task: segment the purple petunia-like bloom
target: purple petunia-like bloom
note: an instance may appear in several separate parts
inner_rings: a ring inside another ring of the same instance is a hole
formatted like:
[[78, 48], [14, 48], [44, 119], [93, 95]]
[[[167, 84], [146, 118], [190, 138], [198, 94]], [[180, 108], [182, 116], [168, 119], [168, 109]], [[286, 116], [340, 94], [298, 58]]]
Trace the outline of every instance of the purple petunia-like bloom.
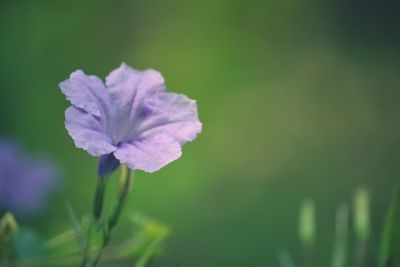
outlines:
[[24, 217], [34, 215], [41, 212], [45, 208], [49, 198], [54, 192], [58, 188], [59, 182], [58, 168], [52, 162], [47, 159], [34, 156], [28, 155], [16, 144], [6, 139], [0, 138], [0, 214], [4, 212], [9, 211], [17, 215]]
[[66, 111], [66, 127], [76, 146], [85, 150], [93, 156], [101, 156], [99, 164], [99, 171], [100, 177], [109, 174], [118, 167], [119, 163], [125, 163], [130, 169], [153, 172], [163, 167], [181, 156], [181, 148], [183, 144], [194, 139], [201, 130], [202, 126], [198, 118], [196, 102], [181, 94], [166, 92], [165, 81], [159, 72], [152, 70], [138, 71], [123, 63], [120, 67], [112, 71], [106, 78], [105, 83], [96, 76], [90, 76], [79, 70], [72, 73], [68, 79], [60, 83], [60, 88], [72, 105]]

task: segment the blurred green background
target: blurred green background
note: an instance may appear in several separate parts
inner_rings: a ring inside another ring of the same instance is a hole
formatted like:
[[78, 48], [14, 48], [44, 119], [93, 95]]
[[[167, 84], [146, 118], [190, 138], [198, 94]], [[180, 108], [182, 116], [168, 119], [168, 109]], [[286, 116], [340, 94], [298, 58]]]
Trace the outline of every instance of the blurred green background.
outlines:
[[226, 266], [277, 266], [276, 255], [280, 249], [286, 248], [298, 257], [297, 224], [299, 204], [305, 197], [316, 200], [319, 258], [329, 258], [332, 247], [335, 208], [341, 203], [351, 201], [352, 194], [361, 185], [370, 190], [373, 204], [373, 248], [378, 239], [382, 220], [394, 184], [399, 181], [400, 50], [399, 5], [394, 1], [239, 0], [167, 1], [19, 1], [3, 0], [0, 4], [0, 133], [20, 140], [29, 151], [49, 154], [57, 160], [64, 172], [65, 188], [52, 203], [50, 211], [44, 216], [28, 222], [46, 236], [52, 236], [70, 224], [64, 203], [67, 198], [80, 216], [89, 211], [96, 178], [96, 159], [74, 146], [64, 127], [64, 111], [69, 104], [57, 87], [76, 68], [103, 77], [123, 61], [138, 69], [155, 68], [165, 76], [168, 89], [183, 93], [197, 100], [204, 129], [196, 141], [185, 146], [183, 157], [155, 174], [137, 172], [134, 190], [126, 214], [138, 210], [169, 224], [174, 230], [164, 255], [156, 260], [155, 266], [221, 267]]

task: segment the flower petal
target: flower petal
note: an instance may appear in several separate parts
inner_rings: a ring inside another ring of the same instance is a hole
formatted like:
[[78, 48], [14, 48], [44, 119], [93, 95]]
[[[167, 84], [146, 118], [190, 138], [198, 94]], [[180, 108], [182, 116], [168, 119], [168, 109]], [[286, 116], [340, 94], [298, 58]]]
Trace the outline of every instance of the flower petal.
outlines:
[[112, 144], [111, 138], [106, 135], [105, 131], [104, 126], [97, 118], [81, 109], [71, 106], [66, 111], [66, 127], [70, 135], [73, 139], [77, 147], [82, 148], [94, 156], [99, 156], [113, 152], [116, 148]]
[[114, 153], [115, 157], [122, 163], [124, 163], [131, 169], [135, 170], [139, 169], [150, 173], [158, 170], [173, 161], [179, 158], [182, 154], [180, 144], [171, 137], [164, 135], [156, 135], [149, 138], [141, 140], [136, 140], [129, 143], [123, 143]]
[[70, 75], [70, 78], [60, 83], [61, 90], [68, 100], [75, 106], [82, 109], [88, 113], [99, 117], [107, 114], [107, 109], [110, 105], [110, 98], [104, 85], [102, 81], [98, 77], [94, 76], [90, 76], [86, 75], [83, 71], [77, 70]]
[[113, 120], [113, 128], [112, 135], [113, 140], [124, 141], [128, 141], [131, 137], [137, 116], [140, 115], [137, 111], [141, 104], [144, 98], [148, 97], [158, 92], [165, 91], [165, 83], [163, 78], [159, 72], [152, 70], [139, 71], [134, 69], [123, 63], [122, 63], [120, 67], [114, 70], [107, 76], [106, 81], [107, 90], [116, 109], [116, 114]]
[[141, 123], [137, 130], [139, 133], [139, 137], [144, 138], [157, 134], [165, 134], [172, 137], [181, 144], [183, 144], [188, 141], [192, 141], [196, 136], [197, 134], [201, 132], [202, 126], [198, 118], [196, 102], [181, 94], [171, 93], [159, 93], [149, 98], [145, 99], [144, 104], [145, 113], [147, 114]]

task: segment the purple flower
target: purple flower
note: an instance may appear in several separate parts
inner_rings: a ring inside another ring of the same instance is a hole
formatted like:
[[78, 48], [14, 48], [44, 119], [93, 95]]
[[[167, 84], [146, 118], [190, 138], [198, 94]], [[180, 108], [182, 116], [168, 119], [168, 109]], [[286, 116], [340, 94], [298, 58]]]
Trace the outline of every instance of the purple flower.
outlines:
[[18, 145], [9, 141], [0, 138], [0, 212], [10, 211], [15, 214], [21, 216], [27, 216], [37, 214], [44, 210], [46, 206], [48, 198], [53, 194], [58, 184], [58, 172], [56, 166], [50, 161], [43, 158], [35, 157], [25, 154]]
[[123, 63], [120, 67], [112, 71], [106, 78], [105, 84], [97, 76], [89, 76], [80, 70], [73, 72], [68, 79], [60, 83], [60, 88], [72, 105], [66, 111], [66, 127], [76, 146], [85, 150], [93, 156], [102, 156], [99, 167], [99, 175], [104, 176], [115, 170], [120, 162], [125, 164], [133, 170], [139, 169], [147, 172], [153, 172], [163, 167], [181, 156], [181, 148], [183, 144], [194, 139], [201, 130], [202, 126], [198, 118], [196, 102], [181, 94], [167, 92], [164, 80], [160, 73], [154, 70], [138, 71]]

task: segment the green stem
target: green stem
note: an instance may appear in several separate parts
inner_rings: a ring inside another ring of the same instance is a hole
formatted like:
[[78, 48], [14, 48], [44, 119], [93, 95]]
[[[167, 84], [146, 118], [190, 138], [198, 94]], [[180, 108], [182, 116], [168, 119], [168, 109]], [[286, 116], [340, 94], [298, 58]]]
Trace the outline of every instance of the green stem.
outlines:
[[115, 227], [117, 222], [118, 222], [120, 215], [125, 204], [131, 187], [132, 179], [131, 170], [129, 169], [124, 165], [121, 166], [122, 170], [120, 178], [120, 188], [118, 197], [118, 201], [116, 207], [115, 207], [112, 215], [109, 219], [108, 222], [108, 226], [110, 232], [114, 227]]
[[100, 220], [103, 207], [103, 201], [105, 190], [105, 182], [100, 180], [97, 186], [94, 203], [93, 210], [93, 214], [97, 225], [101, 228], [99, 228], [103, 233], [103, 241], [101, 247], [96, 255], [93, 260], [89, 260], [87, 256], [83, 261], [81, 266], [86, 267], [88, 266], [93, 267], [97, 266], [100, 259], [103, 251], [109, 242], [111, 238], [111, 232], [115, 227], [119, 219], [128, 197], [129, 192], [131, 187], [132, 179], [131, 170], [125, 165], [121, 165], [120, 185], [118, 197], [117, 202], [110, 217], [106, 221], [106, 223], [100, 223], [99, 218]]
[[[96, 189], [93, 201], [92, 214], [94, 220], [95, 226], [96, 227], [101, 227], [101, 219], [103, 210], [103, 206], [106, 188], [107, 177], [98, 177], [97, 182]], [[90, 229], [88, 229], [89, 232], [83, 254], [84, 255], [81, 262], [80, 267], [88, 267], [88, 266], [92, 267], [96, 266], [91, 263], [91, 257], [90, 253], [91, 249], [91, 239]]]
[[99, 177], [96, 188], [96, 190], [93, 203], [93, 216], [96, 222], [97, 222], [100, 220], [103, 208], [103, 204], [104, 200], [105, 192], [107, 178], [105, 177]]

